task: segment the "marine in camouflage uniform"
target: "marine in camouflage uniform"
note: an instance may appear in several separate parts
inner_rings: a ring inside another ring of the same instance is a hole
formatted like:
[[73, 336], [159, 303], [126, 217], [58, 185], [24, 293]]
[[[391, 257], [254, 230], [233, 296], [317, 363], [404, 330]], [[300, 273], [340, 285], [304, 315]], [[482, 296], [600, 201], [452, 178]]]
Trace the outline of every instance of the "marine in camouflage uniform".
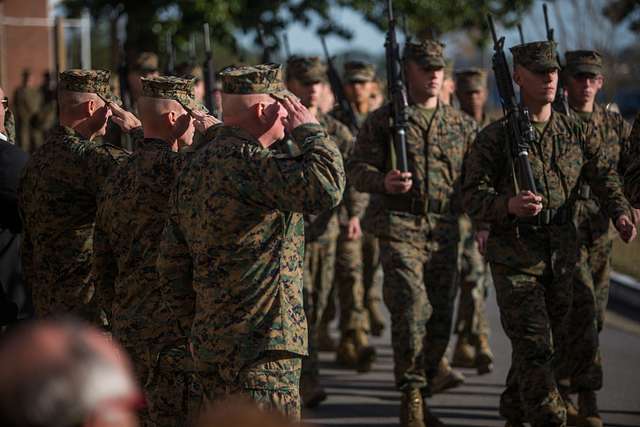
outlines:
[[[168, 199], [175, 179], [193, 150], [177, 151], [179, 146], [192, 144], [193, 124], [183, 128], [184, 119], [191, 121], [190, 112], [201, 108], [195, 99], [193, 81], [174, 77], [156, 77], [142, 80], [145, 105], [139, 110], [148, 109], [142, 116], [146, 138], [137, 144], [133, 153], [106, 181], [99, 196], [94, 235], [93, 273], [96, 281], [96, 290], [113, 314], [112, 333], [123, 345], [131, 357], [138, 377], [147, 395], [149, 413], [142, 416], [143, 425], [174, 427], [188, 424], [189, 401], [197, 401], [197, 396], [190, 396], [190, 389], [195, 388], [192, 379], [194, 375], [193, 363], [187, 348], [187, 336], [163, 308], [156, 265], [161, 235], [168, 216]], [[162, 118], [171, 113], [176, 120], [169, 124]], [[167, 106], [166, 100], [177, 102]], [[212, 136], [208, 135], [203, 141], [209, 140]], [[207, 133], [216, 131], [214, 126]]]
[[[566, 353], [566, 374], [570, 380], [570, 390], [579, 393], [580, 415], [590, 419], [590, 425], [601, 426], [595, 406], [595, 391], [601, 389], [603, 377], [602, 358], [599, 349], [599, 334], [602, 330], [608, 297], [612, 239], [609, 216], [585, 182], [580, 188], [580, 196], [576, 206], [576, 219], [579, 242], [579, 258], [574, 280], [573, 299], [568, 328], [571, 332], [569, 344], [570, 351]], [[583, 122], [593, 134], [593, 138], [602, 146], [602, 152], [611, 169], [623, 176], [633, 155], [627, 139], [631, 128], [619, 114], [607, 110], [593, 102], [603, 80], [602, 58], [598, 52], [585, 50], [567, 52], [565, 74], [571, 116]], [[585, 90], [590, 93], [591, 99], [584, 98]]]
[[[402, 391], [401, 425], [406, 426], [422, 426], [440, 423], [423, 407], [422, 393], [427, 393], [430, 379], [435, 376], [438, 363], [444, 355], [450, 336], [456, 287], [459, 233], [458, 218], [461, 211], [459, 190], [463, 156], [476, 135], [475, 123], [464, 114], [437, 100], [444, 75], [443, 44], [432, 40], [406, 43], [404, 60], [411, 101], [408, 111], [407, 148], [408, 165], [412, 181], [401, 181], [402, 177], [395, 167], [389, 125], [390, 105], [385, 106], [369, 115], [358, 136], [348, 176], [358, 190], [381, 195], [383, 211], [378, 215], [377, 225], [384, 273], [384, 300], [391, 313], [391, 326], [396, 386]], [[398, 177], [400, 188], [391, 186], [393, 176]]]
[[[60, 125], [50, 132], [44, 145], [32, 155], [24, 170], [19, 186], [19, 204], [24, 221], [25, 234], [22, 259], [26, 283], [32, 289], [34, 307], [37, 316], [74, 314], [95, 322], [100, 322], [100, 314], [93, 298], [94, 289], [88, 280], [91, 265], [92, 235], [96, 209], [96, 195], [118, 162], [129, 156], [127, 152], [112, 146], [91, 142], [92, 136], [103, 134], [108, 116], [106, 103], [112, 99], [108, 84], [110, 72], [99, 70], [67, 70], [60, 75], [59, 94], [61, 109]], [[67, 125], [78, 119], [64, 110], [73, 108], [76, 112], [80, 106], [67, 104], [66, 98], [76, 93], [97, 94], [90, 102], [94, 109], [84, 115], [75, 129]], [[134, 138], [142, 138], [142, 131], [140, 127], [131, 131]]]
[[[345, 203], [339, 211], [340, 231], [336, 261], [334, 287], [337, 290], [340, 310], [339, 325], [341, 336], [336, 355], [337, 362], [362, 372], [368, 371], [376, 356], [374, 348], [369, 345], [368, 336], [373, 326], [376, 335], [380, 335], [384, 326], [384, 321], [380, 307], [382, 303], [381, 286], [381, 269], [378, 242], [374, 235], [368, 232], [362, 233], [361, 222], [367, 220], [371, 213], [369, 207], [369, 195], [352, 191], [351, 203]], [[344, 65], [345, 94], [352, 105], [355, 121], [344, 111], [338, 107], [331, 112], [333, 116], [356, 131], [361, 127], [369, 113], [370, 95], [375, 79], [375, 70], [374, 65], [360, 61], [348, 61]], [[349, 232], [356, 224], [360, 231], [361, 236], [350, 236]]]
[[17, 144], [28, 153], [34, 153], [37, 141], [36, 132], [39, 119], [38, 114], [41, 109], [43, 101], [42, 95], [36, 86], [33, 85], [32, 73], [28, 68], [22, 71], [22, 79], [21, 86], [16, 89], [13, 96], [13, 109], [15, 116], [15, 123], [17, 134]]
[[551, 110], [554, 91], [540, 89], [556, 86], [558, 65], [553, 42], [535, 42], [512, 47], [516, 79], [525, 82], [520, 87], [524, 106], [542, 105], [539, 115], [532, 115], [539, 140], [529, 149], [529, 157], [538, 196], [526, 191], [516, 192], [511, 167], [510, 143], [507, 139], [504, 120], [489, 125], [480, 133], [466, 160], [463, 190], [465, 206], [472, 220], [491, 225], [491, 237], [487, 243], [487, 258], [490, 262], [503, 327], [512, 344], [512, 364], [507, 381], [507, 388], [501, 397], [500, 412], [513, 427], [528, 421], [533, 426], [566, 426], [566, 409], [557, 387], [557, 373], [567, 339], [567, 316], [572, 301], [573, 279], [577, 255], [576, 234], [572, 216], [582, 177], [600, 198], [609, 217], [616, 220], [626, 239], [631, 237], [630, 207], [622, 193], [617, 175], [612, 172], [599, 143], [587, 135], [583, 126], [572, 118]]
[[[319, 385], [318, 356], [319, 351], [318, 338], [318, 329], [325, 310], [333, 281], [337, 239], [340, 231], [337, 212], [345, 205], [342, 203], [340, 208], [326, 211], [318, 215], [305, 215], [305, 246], [303, 291], [305, 312], [307, 318], [309, 334], [309, 356], [302, 361], [301, 391], [303, 403], [307, 407], [314, 407], [326, 397], [326, 392]], [[347, 127], [331, 116], [320, 112], [318, 107], [322, 85], [326, 84], [326, 67], [318, 57], [308, 57], [292, 56], [287, 63], [286, 75], [287, 87], [292, 93], [300, 98], [302, 103], [314, 114], [325, 131], [336, 143], [344, 159], [348, 158], [353, 146], [353, 137]], [[350, 187], [346, 191], [347, 195], [352, 191]], [[351, 198], [345, 196], [345, 202]]]
[[[307, 355], [307, 323], [303, 305], [304, 214], [317, 214], [334, 208], [341, 201], [345, 178], [341, 155], [335, 144], [318, 123], [295, 124], [311, 119], [311, 115], [284, 87], [281, 67], [271, 64], [252, 67], [229, 67], [221, 73], [224, 93], [225, 123], [241, 123], [240, 127], [226, 125], [220, 128], [215, 139], [192, 158], [179, 177], [169, 202], [169, 220], [165, 229], [158, 264], [163, 289], [172, 290], [164, 298], [184, 329], [190, 328], [190, 344], [207, 401], [219, 399], [229, 394], [244, 393], [263, 407], [276, 409], [294, 418], [300, 416], [299, 383], [302, 356]], [[265, 147], [284, 136], [284, 129], [267, 135], [259, 143], [256, 127], [260, 125], [254, 111], [266, 111], [287, 105], [291, 134], [301, 153], [295, 156], [277, 153]], [[257, 110], [251, 102], [268, 104], [265, 110]], [[270, 96], [278, 99], [280, 104], [270, 103]], [[235, 102], [248, 103], [235, 106], [235, 112], [230, 106]]]
[[[457, 315], [454, 328], [458, 338], [453, 355], [452, 362], [453, 366], [477, 369], [479, 374], [485, 374], [492, 371], [493, 355], [489, 346], [488, 338], [490, 330], [485, 304], [491, 282], [489, 266], [478, 250], [478, 245], [475, 239], [475, 231], [468, 216], [463, 214], [460, 218], [461, 238], [460, 292]], [[484, 109], [488, 95], [486, 70], [476, 68], [470, 68], [455, 72], [456, 88], [456, 93], [461, 109], [475, 120], [480, 130], [492, 122], [493, 118]]]

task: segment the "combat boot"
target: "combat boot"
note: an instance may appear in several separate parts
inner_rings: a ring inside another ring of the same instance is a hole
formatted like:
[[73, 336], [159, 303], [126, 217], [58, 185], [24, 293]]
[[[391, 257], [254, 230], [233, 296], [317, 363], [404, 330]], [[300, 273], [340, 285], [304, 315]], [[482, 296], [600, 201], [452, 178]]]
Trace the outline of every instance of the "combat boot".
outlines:
[[344, 367], [355, 369], [358, 364], [358, 355], [354, 338], [354, 331], [348, 331], [343, 334], [340, 341], [336, 355], [336, 363]]
[[357, 354], [357, 364], [356, 368], [358, 372], [367, 372], [371, 370], [371, 367], [376, 358], [376, 352], [374, 347], [369, 345], [368, 337], [365, 331], [361, 329], [354, 331], [354, 341]]
[[424, 419], [424, 402], [421, 393], [419, 389], [412, 388], [402, 392], [400, 418], [400, 427], [426, 427]]
[[568, 387], [564, 387], [559, 384], [558, 388], [562, 399], [563, 399], [566, 408], [567, 416], [567, 426], [577, 426], [578, 420], [578, 411], [574, 403], [569, 394]]
[[332, 352], [336, 350], [336, 344], [333, 338], [330, 336], [328, 323], [324, 322], [321, 322], [318, 329], [318, 347], [320, 351], [328, 351]]
[[452, 366], [460, 368], [472, 368], [476, 367], [475, 362], [475, 348], [471, 345], [467, 336], [460, 334], [458, 337], [455, 348], [452, 361]]
[[438, 366], [437, 374], [434, 377], [430, 379], [429, 386], [431, 395], [443, 392], [443, 391], [460, 386], [464, 382], [465, 378], [461, 373], [454, 370], [450, 366], [446, 357], [442, 357]]
[[300, 395], [302, 402], [303, 407], [308, 408], [314, 408], [318, 406], [322, 401], [326, 400], [327, 396], [326, 392], [322, 386], [319, 383], [317, 379], [313, 379], [306, 376], [302, 376], [300, 380]]
[[578, 418], [577, 427], [602, 427], [603, 423], [598, 411], [597, 404], [597, 400], [595, 391], [581, 391], [578, 395]]
[[476, 354], [475, 361], [475, 366], [479, 375], [483, 375], [489, 373], [493, 371], [493, 355], [489, 345], [488, 336], [485, 334], [480, 334], [477, 339], [475, 350]]
[[372, 335], [378, 337], [382, 335], [382, 333], [386, 326], [384, 316], [381, 309], [380, 302], [376, 300], [372, 301], [369, 301], [367, 307], [370, 322], [371, 332]]

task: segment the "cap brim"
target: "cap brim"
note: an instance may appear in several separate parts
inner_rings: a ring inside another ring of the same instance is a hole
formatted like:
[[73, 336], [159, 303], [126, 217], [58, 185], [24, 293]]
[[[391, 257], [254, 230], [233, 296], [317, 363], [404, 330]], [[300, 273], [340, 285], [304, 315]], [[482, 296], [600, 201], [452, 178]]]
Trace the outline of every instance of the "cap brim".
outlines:
[[446, 65], [444, 59], [433, 58], [425, 57], [420, 58], [410, 58], [415, 62], [422, 67], [436, 70], [437, 69], [444, 69]]
[[189, 112], [195, 111], [207, 114], [209, 113], [208, 109], [201, 103], [195, 100], [176, 100]]
[[480, 84], [463, 84], [457, 83], [457, 91], [462, 92], [460, 93], [478, 92], [482, 90], [483, 90], [483, 86]]
[[106, 103], [109, 104], [109, 103], [113, 103], [121, 107], [122, 106], [122, 102], [120, 98], [112, 94], [104, 94], [96, 93], [96, 95]]
[[349, 83], [363, 83], [373, 81], [373, 78], [369, 76], [363, 75], [354, 75], [349, 77], [345, 80]]
[[547, 72], [551, 70], [560, 70], [560, 67], [561, 68], [557, 62], [558, 61], [550, 61], [548, 62], [531, 64], [524, 67], [531, 71], [536, 72]]
[[299, 100], [299, 98], [294, 94], [288, 90], [285, 89], [280, 91], [274, 92], [268, 94], [277, 100], [280, 101], [292, 99]]
[[569, 72], [571, 75], [580, 74], [585, 74], [602, 75], [603, 73], [602, 67], [596, 65], [588, 64], [578, 64], [567, 67]]

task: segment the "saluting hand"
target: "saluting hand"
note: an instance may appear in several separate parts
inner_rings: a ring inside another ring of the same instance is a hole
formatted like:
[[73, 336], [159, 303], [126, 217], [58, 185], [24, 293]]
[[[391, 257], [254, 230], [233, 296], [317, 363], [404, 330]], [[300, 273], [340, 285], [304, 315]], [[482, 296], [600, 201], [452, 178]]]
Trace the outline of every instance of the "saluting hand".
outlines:
[[508, 202], [508, 212], [517, 217], [532, 217], [538, 215], [542, 209], [542, 196], [537, 195], [529, 191], [522, 191], [517, 195], [510, 198]]
[[390, 171], [385, 175], [384, 182], [384, 186], [387, 193], [392, 194], [406, 193], [411, 189], [412, 183], [411, 176], [413, 175], [409, 172], [401, 172], [395, 169]]
[[297, 99], [287, 98], [284, 100], [279, 101], [288, 112], [288, 116], [286, 120], [287, 126], [287, 131], [292, 132], [296, 128], [304, 124], [318, 124], [316, 117]]
[[213, 116], [200, 111], [193, 110], [190, 113], [194, 119], [194, 126], [196, 130], [200, 133], [204, 134], [209, 128], [213, 126], [221, 123], [222, 122]]
[[123, 132], [128, 133], [134, 129], [142, 126], [140, 120], [132, 113], [125, 110], [113, 102], [109, 102], [108, 106], [112, 112], [111, 120], [122, 129]]
[[629, 243], [635, 239], [637, 231], [635, 226], [632, 222], [627, 215], [620, 215], [614, 224], [621, 238], [625, 243]]

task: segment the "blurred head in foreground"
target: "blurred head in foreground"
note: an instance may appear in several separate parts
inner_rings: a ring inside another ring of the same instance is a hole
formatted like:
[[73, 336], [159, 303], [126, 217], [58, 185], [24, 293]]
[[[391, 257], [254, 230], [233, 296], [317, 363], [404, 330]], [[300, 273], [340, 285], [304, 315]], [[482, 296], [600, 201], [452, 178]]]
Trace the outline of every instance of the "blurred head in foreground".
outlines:
[[143, 402], [142, 395], [133, 378], [128, 359], [123, 350], [98, 330], [75, 320], [62, 319], [29, 322], [11, 331], [0, 339], [0, 418], [4, 427], [138, 427], [137, 410]]

